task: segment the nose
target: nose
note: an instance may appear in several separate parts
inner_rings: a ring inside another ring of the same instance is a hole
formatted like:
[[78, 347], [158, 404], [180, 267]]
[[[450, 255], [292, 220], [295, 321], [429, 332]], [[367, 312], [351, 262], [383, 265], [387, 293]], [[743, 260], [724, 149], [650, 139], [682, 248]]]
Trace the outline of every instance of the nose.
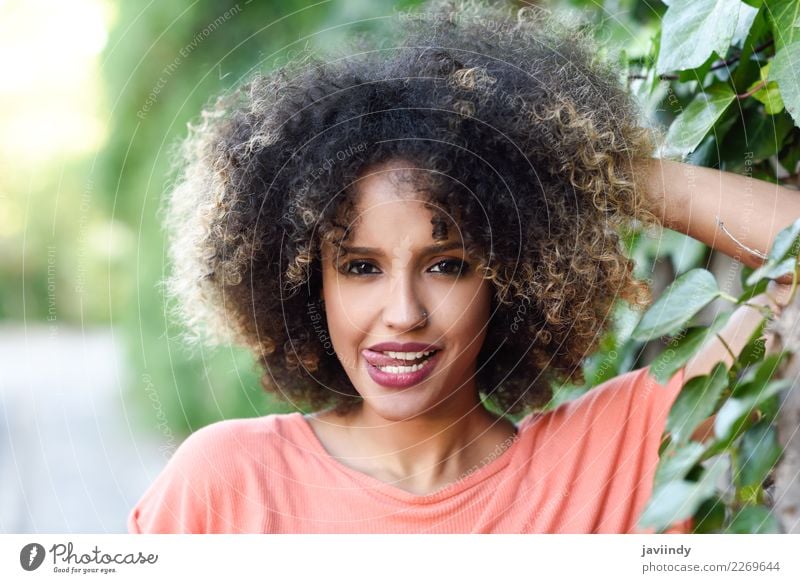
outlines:
[[423, 301], [418, 292], [417, 285], [412, 276], [405, 274], [390, 278], [389, 289], [386, 294], [385, 298], [382, 318], [385, 325], [390, 328], [399, 332], [403, 332], [423, 327], [427, 322], [429, 313]]

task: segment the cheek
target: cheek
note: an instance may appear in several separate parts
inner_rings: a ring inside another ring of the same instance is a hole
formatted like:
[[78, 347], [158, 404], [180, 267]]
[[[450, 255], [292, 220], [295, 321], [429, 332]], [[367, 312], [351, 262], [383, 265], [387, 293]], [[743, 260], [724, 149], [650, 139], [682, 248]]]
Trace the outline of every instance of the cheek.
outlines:
[[359, 294], [352, 287], [340, 283], [338, 274], [323, 276], [323, 293], [328, 331], [334, 348], [342, 363], [346, 368], [357, 359], [356, 348], [367, 327], [368, 322], [363, 295]]
[[326, 314], [330, 332], [334, 339], [352, 337], [362, 327], [359, 321], [359, 312], [354, 304], [345, 297], [338, 295], [329, 298], [325, 297]]
[[440, 316], [439, 323], [445, 325], [454, 332], [469, 335], [474, 337], [485, 333], [485, 327], [490, 316], [492, 285], [487, 281], [481, 281], [478, 285], [461, 288], [457, 286], [452, 287], [447, 294], [442, 297], [438, 304], [437, 314]]
[[337, 283], [336, 276], [332, 276], [333, 283], [325, 286], [322, 290], [329, 324], [338, 328], [340, 332], [345, 333], [349, 330], [363, 330], [366, 322], [369, 318], [370, 308], [374, 304], [369, 292], [357, 286], [349, 285], [345, 282]]

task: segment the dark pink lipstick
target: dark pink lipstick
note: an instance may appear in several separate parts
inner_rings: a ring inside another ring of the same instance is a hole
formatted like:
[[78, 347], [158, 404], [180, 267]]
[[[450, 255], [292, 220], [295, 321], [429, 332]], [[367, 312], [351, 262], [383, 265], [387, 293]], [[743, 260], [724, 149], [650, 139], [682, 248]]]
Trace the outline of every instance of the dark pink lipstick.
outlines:
[[[402, 343], [396, 342], [382, 342], [363, 350], [362, 354], [367, 362], [367, 372], [374, 381], [383, 386], [394, 388], [406, 388], [420, 383], [430, 375], [438, 362], [441, 347], [435, 344], [415, 342]], [[391, 353], [407, 353], [403, 356], [409, 357], [411, 353], [420, 354], [420, 358], [401, 358]], [[433, 352], [425, 357], [424, 352]]]
[[422, 352], [434, 350], [441, 350], [440, 346], [436, 344], [417, 342], [407, 342], [403, 343], [390, 341], [382, 342], [369, 347], [368, 350], [376, 351], [415, 352]]

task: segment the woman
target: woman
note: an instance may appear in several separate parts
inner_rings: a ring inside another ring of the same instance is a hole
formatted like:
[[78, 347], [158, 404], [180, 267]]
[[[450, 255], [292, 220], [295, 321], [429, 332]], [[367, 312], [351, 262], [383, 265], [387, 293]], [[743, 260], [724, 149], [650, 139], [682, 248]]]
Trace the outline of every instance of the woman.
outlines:
[[[646, 285], [632, 278], [631, 263], [621, 251], [616, 228], [631, 221], [663, 223], [755, 266], [777, 232], [800, 214], [797, 197], [783, 188], [715, 171], [648, 159], [654, 148], [654, 133], [640, 126], [635, 106], [617, 84], [614, 71], [595, 60], [589, 40], [538, 16], [464, 4], [455, 12], [440, 11], [401, 20], [403, 40], [399, 47], [369, 49], [326, 63], [313, 61], [254, 78], [207, 110], [186, 141], [183, 172], [168, 202], [174, 272], [168, 287], [180, 302], [179, 313], [199, 337], [248, 345], [264, 367], [263, 387], [314, 412], [223, 421], [194, 432], [129, 515], [130, 532], [632, 532], [650, 493], [667, 414], [684, 380], [705, 373], [729, 355], [716, 340], [706, 346], [663, 387], [642, 369], [612, 379], [577, 400], [544, 413], [531, 410], [549, 401], [552, 383], [580, 379], [580, 361], [595, 348], [618, 298], [640, 307], [648, 301]], [[738, 311], [720, 334], [731, 347], [744, 346], [761, 317], [750, 307]], [[753, 300], [776, 308], [775, 295]], [[505, 416], [526, 413], [518, 424]]]

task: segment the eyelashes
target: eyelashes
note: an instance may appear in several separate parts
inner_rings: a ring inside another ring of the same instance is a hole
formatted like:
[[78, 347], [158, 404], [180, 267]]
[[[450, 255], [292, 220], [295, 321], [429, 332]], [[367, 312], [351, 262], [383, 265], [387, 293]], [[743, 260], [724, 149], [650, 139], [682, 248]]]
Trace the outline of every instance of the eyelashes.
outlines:
[[354, 275], [356, 276], [371, 275], [380, 273], [376, 266], [368, 261], [360, 260], [345, 262], [340, 271], [346, 275]]
[[[446, 259], [435, 262], [428, 270], [429, 273], [456, 276], [456, 277], [465, 275], [469, 270], [469, 265], [466, 261], [459, 259]], [[339, 271], [347, 276], [362, 277], [377, 275], [382, 273], [375, 264], [368, 260], [352, 260], [354, 261], [345, 262], [340, 266]]]

